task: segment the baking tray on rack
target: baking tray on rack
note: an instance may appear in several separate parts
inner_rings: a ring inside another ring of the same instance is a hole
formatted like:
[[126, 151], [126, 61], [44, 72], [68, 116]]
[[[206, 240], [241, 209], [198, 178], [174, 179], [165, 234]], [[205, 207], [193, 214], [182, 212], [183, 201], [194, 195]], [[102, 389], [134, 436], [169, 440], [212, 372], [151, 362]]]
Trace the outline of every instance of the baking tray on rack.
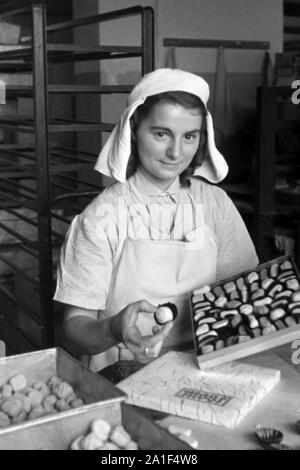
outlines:
[[29, 384], [36, 380], [47, 382], [51, 376], [58, 376], [73, 387], [77, 395], [84, 399], [85, 404], [78, 408], [43, 417], [4, 428], [0, 428], [0, 450], [68, 450], [72, 442], [80, 435], [86, 435], [92, 422], [97, 419], [103, 419], [109, 422], [112, 427], [121, 423], [141, 449], [174, 449], [191, 450], [188, 445], [157, 425], [137, 409], [124, 403], [127, 395], [99, 374], [94, 373], [59, 347], [0, 359], [0, 388], [12, 377], [21, 374], [25, 376]]
[[[190, 295], [190, 307], [192, 318], [194, 346], [198, 364], [200, 369], [207, 369], [227, 362], [232, 361], [277, 347], [300, 338], [300, 315], [295, 316], [296, 320], [294, 325], [288, 327], [284, 322], [285, 318], [289, 315], [287, 310], [285, 316], [281, 319], [281, 328], [283, 323], [284, 327], [273, 332], [255, 337], [240, 343], [230, 344], [228, 339], [230, 336], [229, 330], [224, 329], [224, 347], [210, 352], [202, 353], [200, 348], [197, 333], [199, 319], [195, 320], [195, 298], [192, 292]], [[229, 294], [224, 291], [224, 285], [230, 283], [234, 283], [241, 278], [245, 280], [245, 286], [248, 291], [250, 298], [250, 284], [247, 283], [247, 276], [253, 272], [258, 274], [258, 289], [261, 288], [262, 277], [270, 277], [271, 266], [279, 265], [278, 274], [282, 274], [280, 267], [283, 263], [287, 262], [291, 263], [293, 273], [299, 284], [300, 280], [299, 272], [293, 259], [290, 255], [285, 255], [261, 264], [254, 269], [245, 271], [236, 275], [214, 283], [209, 286], [211, 293], [214, 293], [214, 289], [221, 287], [228, 301], [232, 300]], [[222, 308], [219, 308], [217, 313], [210, 314], [210, 309], [205, 311], [205, 316], [212, 316], [216, 315], [218, 320], [221, 320], [220, 315]], [[246, 325], [246, 330], [251, 336], [251, 330], [248, 325], [246, 316], [243, 315], [243, 324]], [[260, 315], [256, 315], [254, 310], [253, 314], [259, 322]], [[252, 305], [253, 301], [249, 298], [246, 303]], [[240, 336], [235, 332], [231, 332], [231, 336]], [[212, 311], [217, 310], [212, 301]], [[275, 276], [272, 281], [280, 283]], [[216, 347], [216, 341], [221, 338], [217, 336], [214, 347]], [[283, 290], [287, 287], [282, 282]], [[204, 293], [204, 301], [207, 300]], [[241, 301], [241, 296], [237, 299]], [[236, 290], [240, 293], [238, 287]], [[227, 308], [225, 304], [224, 311]], [[196, 311], [199, 312], [199, 307]], [[203, 320], [205, 322], [203, 314]]]

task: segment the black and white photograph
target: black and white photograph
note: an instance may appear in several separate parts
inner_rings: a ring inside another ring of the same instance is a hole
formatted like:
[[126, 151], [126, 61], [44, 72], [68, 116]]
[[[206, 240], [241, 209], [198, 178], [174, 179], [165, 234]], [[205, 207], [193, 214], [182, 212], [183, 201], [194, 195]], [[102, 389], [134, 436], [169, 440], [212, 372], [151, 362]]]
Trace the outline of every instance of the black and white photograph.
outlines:
[[0, 451], [93, 450], [93, 463], [137, 468], [142, 465], [200, 465], [201, 451], [250, 450], [259, 451], [300, 450], [300, 0], [43, 0], [0, 0]]

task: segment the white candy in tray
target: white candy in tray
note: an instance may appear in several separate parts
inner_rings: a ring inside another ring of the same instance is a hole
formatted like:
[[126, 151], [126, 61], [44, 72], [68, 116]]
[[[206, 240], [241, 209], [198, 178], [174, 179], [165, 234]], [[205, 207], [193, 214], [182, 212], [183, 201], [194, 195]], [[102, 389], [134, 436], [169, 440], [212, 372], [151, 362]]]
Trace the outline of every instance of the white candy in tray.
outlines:
[[113, 427], [105, 420], [101, 419], [91, 422], [89, 433], [84, 436], [80, 436], [75, 439], [71, 445], [71, 450], [137, 450], [138, 446], [136, 442], [133, 441], [123, 426], [119, 424]]
[[[194, 336], [194, 341], [198, 358], [223, 349], [226, 355], [226, 348], [244, 343], [255, 344], [250, 340], [255, 340], [260, 337], [265, 337], [272, 333], [281, 332], [275, 341], [274, 346], [268, 341], [262, 347], [263, 339], [255, 342], [260, 344], [257, 352], [289, 341], [288, 336], [285, 340], [283, 330], [294, 326], [300, 332], [300, 305], [300, 292], [299, 275], [293, 261], [287, 257], [282, 257], [259, 266], [255, 270], [241, 274], [232, 279], [209, 286], [204, 286], [193, 291], [191, 295], [191, 308], [193, 320]], [[246, 346], [243, 345], [243, 356], [247, 355], [245, 351]], [[252, 350], [249, 354], [256, 353]]]

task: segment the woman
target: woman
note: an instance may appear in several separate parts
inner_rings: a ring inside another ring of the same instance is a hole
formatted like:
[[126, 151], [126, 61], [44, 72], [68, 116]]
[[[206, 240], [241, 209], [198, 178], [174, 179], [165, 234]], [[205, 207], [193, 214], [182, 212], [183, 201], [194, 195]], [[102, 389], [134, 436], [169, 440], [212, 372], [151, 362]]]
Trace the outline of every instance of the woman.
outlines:
[[[225, 177], [228, 169], [225, 160], [215, 147], [212, 120], [206, 106], [209, 96], [209, 87], [202, 78], [182, 70], [159, 69], [143, 77], [130, 94], [128, 106], [101, 152], [96, 166], [97, 170], [116, 179], [116, 183], [106, 189], [74, 220], [68, 232], [61, 256], [55, 299], [66, 304], [65, 333], [77, 354], [93, 356], [90, 365], [94, 371], [120, 360], [133, 360], [143, 364], [169, 349], [184, 349], [191, 346], [192, 336], [188, 297], [191, 290], [256, 266], [258, 261], [253, 245], [241, 217], [224, 191], [210, 183], [217, 183]], [[176, 319], [160, 328], [155, 324], [154, 315], [158, 305], [170, 301], [176, 303], [179, 313]]]

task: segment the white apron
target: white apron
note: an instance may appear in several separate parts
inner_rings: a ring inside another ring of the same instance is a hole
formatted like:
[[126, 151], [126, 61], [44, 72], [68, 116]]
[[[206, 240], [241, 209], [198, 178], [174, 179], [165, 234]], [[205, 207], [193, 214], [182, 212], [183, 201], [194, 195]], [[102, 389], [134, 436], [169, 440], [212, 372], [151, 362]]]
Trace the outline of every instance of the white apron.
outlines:
[[[214, 282], [216, 278], [217, 254], [217, 244], [214, 234], [201, 218], [200, 226], [195, 213], [196, 205], [191, 194], [187, 189], [194, 218], [198, 224], [188, 237], [191, 241], [171, 240], [139, 240], [126, 237], [121, 252], [114, 268], [105, 312], [101, 318], [109, 317], [118, 313], [130, 303], [144, 299], [155, 305], [167, 302], [174, 302], [178, 309], [178, 315], [169, 336], [165, 339], [162, 352], [172, 348], [179, 349], [185, 344], [192, 342], [192, 332], [191, 317], [189, 305], [189, 295], [190, 291], [200, 286]], [[92, 370], [97, 371], [119, 360], [134, 360], [134, 355], [122, 343], [102, 353], [91, 357], [90, 366]], [[146, 313], [140, 313], [137, 325], [143, 335], [152, 334], [152, 327], [156, 324], [152, 314]]]

